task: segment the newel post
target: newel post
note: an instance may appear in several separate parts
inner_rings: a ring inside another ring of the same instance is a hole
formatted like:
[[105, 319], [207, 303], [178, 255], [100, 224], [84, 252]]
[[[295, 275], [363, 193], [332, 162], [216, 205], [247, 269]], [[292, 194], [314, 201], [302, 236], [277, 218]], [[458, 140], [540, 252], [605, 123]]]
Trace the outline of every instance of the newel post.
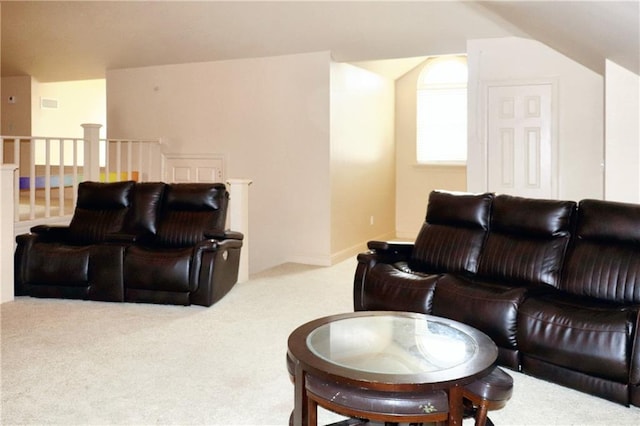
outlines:
[[229, 188], [230, 195], [229, 212], [229, 230], [236, 231], [243, 233], [244, 237], [240, 258], [240, 264], [238, 276], [238, 282], [248, 281], [249, 275], [249, 186], [252, 182], [250, 179], [230, 179], [226, 181]]
[[13, 255], [15, 247], [14, 240], [15, 242], [14, 227], [15, 221], [14, 194], [17, 165], [11, 164], [2, 164], [0, 167], [0, 204], [3, 206], [0, 209], [0, 303], [2, 303], [14, 300], [14, 272]]
[[102, 125], [100, 124], [92, 124], [82, 124], [84, 131], [84, 155], [83, 178], [84, 181], [100, 181], [100, 170], [99, 155], [100, 151], [99, 140], [99, 132]]

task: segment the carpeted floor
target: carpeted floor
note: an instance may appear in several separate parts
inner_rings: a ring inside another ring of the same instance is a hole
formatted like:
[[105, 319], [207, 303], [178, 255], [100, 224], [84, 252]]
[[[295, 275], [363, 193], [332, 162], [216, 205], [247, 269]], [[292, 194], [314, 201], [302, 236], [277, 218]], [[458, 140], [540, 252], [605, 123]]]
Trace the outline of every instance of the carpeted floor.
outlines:
[[[0, 305], [1, 334], [1, 424], [9, 425], [286, 425], [293, 403], [293, 386], [289, 381], [285, 365], [287, 337], [298, 325], [321, 316], [352, 311], [352, 283], [356, 260], [349, 260], [328, 268], [287, 264], [254, 276], [247, 282], [238, 284], [222, 301], [210, 308], [135, 304], [119, 304], [49, 299], [22, 298]], [[515, 381], [514, 396], [504, 409], [489, 413], [495, 425], [640, 425], [640, 409], [626, 407], [510, 371]], [[320, 411], [320, 421], [327, 422], [341, 419], [332, 413]]]

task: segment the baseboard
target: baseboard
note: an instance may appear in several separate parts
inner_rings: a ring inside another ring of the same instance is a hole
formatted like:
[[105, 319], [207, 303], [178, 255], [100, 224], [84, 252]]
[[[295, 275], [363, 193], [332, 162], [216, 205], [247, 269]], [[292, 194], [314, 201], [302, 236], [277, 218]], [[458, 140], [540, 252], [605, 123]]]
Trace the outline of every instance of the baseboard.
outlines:
[[296, 255], [294, 256], [290, 256], [285, 263], [295, 263], [307, 265], [322, 266], [331, 266], [331, 256], [306, 256]]
[[404, 231], [398, 230], [396, 233], [396, 239], [399, 239], [412, 242], [415, 241], [417, 235], [415, 231]]
[[355, 258], [358, 254], [363, 252], [367, 250], [367, 241], [377, 240], [386, 241], [395, 239], [395, 233], [388, 232], [378, 235], [368, 239], [367, 240], [340, 251], [333, 253], [331, 257], [332, 264], [338, 263], [347, 259], [351, 257]]
[[288, 262], [312, 265], [321, 266], [331, 266], [335, 264], [351, 258], [355, 259], [358, 254], [367, 250], [367, 242], [373, 240], [388, 240], [395, 239], [395, 235], [392, 233], [386, 233], [371, 238], [362, 242], [330, 254], [326, 256], [303, 256], [297, 255], [289, 257]]

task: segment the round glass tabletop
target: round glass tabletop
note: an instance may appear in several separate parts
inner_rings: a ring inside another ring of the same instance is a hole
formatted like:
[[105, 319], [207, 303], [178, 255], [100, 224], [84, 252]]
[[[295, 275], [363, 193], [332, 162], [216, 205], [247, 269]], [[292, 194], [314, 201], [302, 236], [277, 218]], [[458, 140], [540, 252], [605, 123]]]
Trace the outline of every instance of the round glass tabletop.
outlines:
[[324, 324], [310, 332], [307, 338], [307, 344], [312, 353], [328, 362], [353, 370], [375, 373], [390, 374], [418, 374], [444, 370], [456, 367], [469, 361], [478, 351], [478, 345], [472, 337], [461, 330], [444, 323], [436, 318], [421, 318], [397, 316], [372, 316], [364, 317], [346, 318]]
[[311, 371], [315, 376], [327, 375], [336, 380], [346, 380], [352, 383], [358, 382], [365, 386], [396, 389], [428, 385], [435, 389], [448, 386], [452, 383], [465, 384], [486, 373], [492, 366], [497, 357], [497, 347], [487, 335], [472, 327], [446, 318], [409, 312], [363, 311], [329, 316], [314, 320], [300, 326], [288, 338], [288, 356], [306, 371]]

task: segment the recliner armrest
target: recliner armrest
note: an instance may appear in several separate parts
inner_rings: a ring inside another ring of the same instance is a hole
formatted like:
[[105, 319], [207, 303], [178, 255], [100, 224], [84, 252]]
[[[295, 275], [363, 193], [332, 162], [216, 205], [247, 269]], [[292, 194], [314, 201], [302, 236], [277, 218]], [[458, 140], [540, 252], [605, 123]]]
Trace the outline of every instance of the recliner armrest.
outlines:
[[354, 307], [355, 311], [363, 310], [367, 309], [364, 299], [365, 288], [368, 274], [377, 264], [394, 264], [400, 262], [407, 262], [411, 255], [414, 245], [413, 243], [401, 242], [379, 241], [373, 241], [367, 242], [368, 251], [358, 254], [357, 259], [358, 262], [354, 278], [354, 289], [353, 293]]
[[208, 230], [204, 232], [204, 236], [207, 238], [221, 240], [230, 239], [239, 240], [243, 240], [244, 236], [241, 232], [228, 230], [221, 231], [217, 230]]
[[411, 242], [391, 241], [380, 241], [374, 240], [368, 242], [367, 247], [371, 250], [378, 252], [383, 252], [396, 253], [405, 255], [409, 255], [412, 251], [415, 245]]
[[372, 267], [378, 263], [393, 264], [399, 262], [408, 262], [414, 247], [413, 243], [406, 242], [384, 241], [377, 241], [373, 240], [368, 242], [368, 251], [358, 254], [357, 259], [359, 263], [368, 265], [368, 267]]
[[357, 258], [360, 263], [368, 263], [372, 265], [376, 263], [394, 263], [404, 261], [408, 261], [414, 248], [414, 244], [407, 242], [381, 241], [373, 241], [369, 241], [367, 245], [369, 250], [366, 252], [359, 254]]
[[69, 230], [69, 226], [61, 225], [38, 225], [31, 228], [30, 231], [33, 234], [37, 234], [42, 240], [47, 241], [63, 241], [67, 238]]
[[630, 370], [629, 383], [636, 385], [640, 385], [640, 306], [637, 306], [633, 313], [635, 315], [634, 322], [634, 332], [632, 346], [632, 350], [630, 362]]
[[213, 239], [204, 240], [200, 242], [193, 247], [194, 253], [205, 251], [222, 251], [237, 248], [241, 248], [243, 244], [242, 240], [236, 239], [217, 239], [213, 238]]

